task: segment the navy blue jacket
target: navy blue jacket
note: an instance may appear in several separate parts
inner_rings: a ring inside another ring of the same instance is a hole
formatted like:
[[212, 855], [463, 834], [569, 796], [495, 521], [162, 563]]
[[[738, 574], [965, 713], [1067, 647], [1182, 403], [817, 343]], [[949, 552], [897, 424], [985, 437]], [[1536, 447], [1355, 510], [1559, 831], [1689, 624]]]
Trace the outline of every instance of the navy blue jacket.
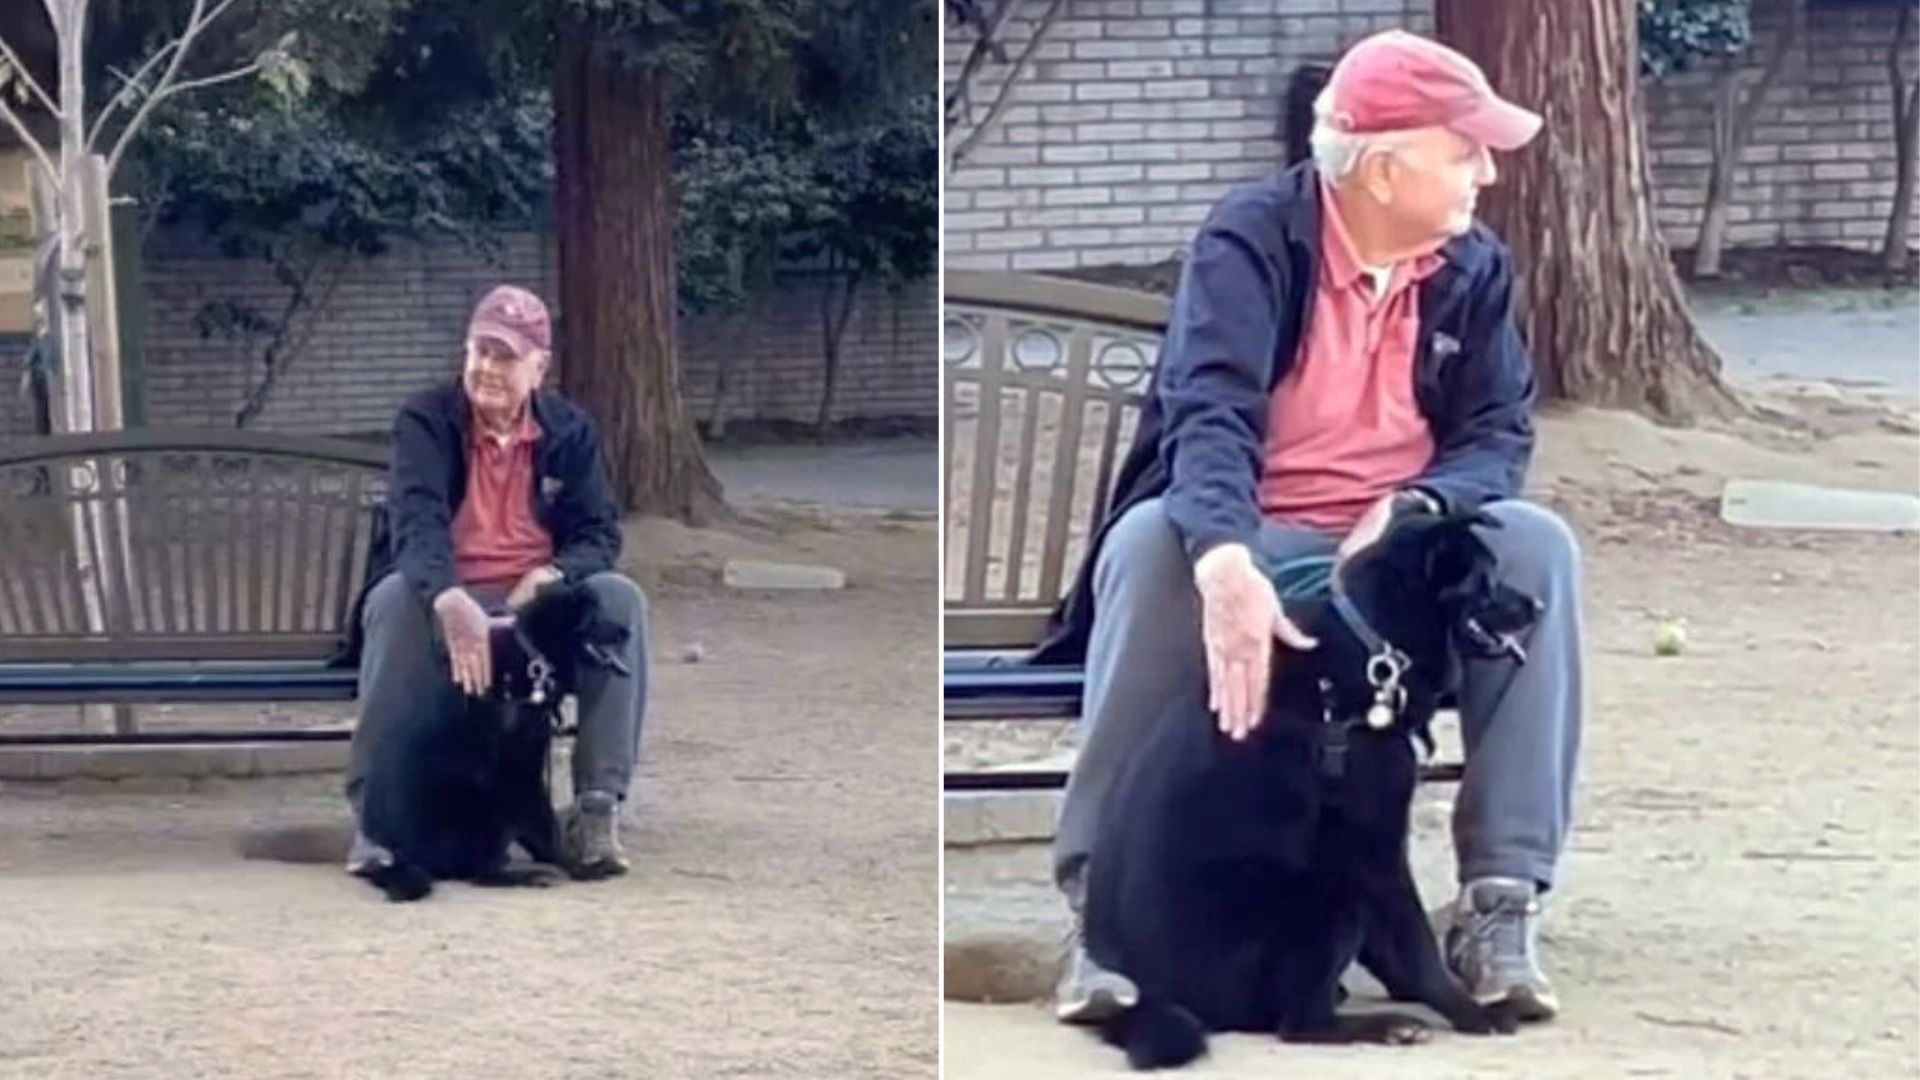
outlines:
[[[1154, 377], [1103, 523], [1090, 544], [1073, 588], [1054, 613], [1047, 634], [1033, 659], [1043, 663], [1081, 662], [1092, 617], [1091, 573], [1107, 531], [1122, 514], [1141, 501], [1158, 496], [1191, 558], [1225, 542], [1253, 543], [1261, 521], [1256, 494], [1272, 393], [1299, 353], [1319, 269], [1320, 216], [1319, 177], [1309, 161], [1227, 193], [1203, 223], [1190, 249], [1172, 305]], [[1531, 408], [1536, 393], [1531, 363], [1513, 323], [1511, 263], [1503, 244], [1479, 223], [1441, 248], [1442, 265], [1419, 285], [1414, 371], [1415, 399], [1432, 432], [1436, 451], [1427, 469], [1411, 483], [1450, 509], [1518, 495], [1533, 448]]]
[[[347, 647], [339, 662], [357, 662], [361, 634], [360, 613], [367, 591], [394, 569], [427, 603], [455, 582], [451, 523], [465, 494], [470, 411], [464, 390], [457, 380], [415, 394], [402, 405], [393, 428], [387, 501], [371, 544], [365, 585], [354, 609]], [[531, 397], [530, 408], [541, 433], [535, 441], [531, 512], [554, 540], [554, 565], [571, 581], [614, 568], [622, 540], [597, 433], [589, 416], [555, 392], [540, 390]]]

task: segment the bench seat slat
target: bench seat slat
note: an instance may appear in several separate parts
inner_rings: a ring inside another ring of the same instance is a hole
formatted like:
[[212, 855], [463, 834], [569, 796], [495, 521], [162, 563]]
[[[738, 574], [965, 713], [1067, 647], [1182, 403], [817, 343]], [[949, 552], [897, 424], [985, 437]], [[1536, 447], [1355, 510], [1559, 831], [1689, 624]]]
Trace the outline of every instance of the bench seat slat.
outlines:
[[332, 668], [313, 662], [272, 664], [0, 664], [0, 704], [37, 703], [203, 701], [245, 700], [254, 701], [352, 701], [358, 685], [358, 672], [351, 668]]

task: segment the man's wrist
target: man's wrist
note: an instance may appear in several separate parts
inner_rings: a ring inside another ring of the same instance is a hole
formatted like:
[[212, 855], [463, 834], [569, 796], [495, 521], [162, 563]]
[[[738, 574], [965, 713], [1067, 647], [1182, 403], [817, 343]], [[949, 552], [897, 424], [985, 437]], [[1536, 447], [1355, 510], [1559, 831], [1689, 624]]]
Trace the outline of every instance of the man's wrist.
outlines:
[[1196, 585], [1202, 586], [1228, 572], [1232, 568], [1251, 567], [1253, 562], [1251, 549], [1245, 544], [1237, 542], [1223, 542], [1207, 549], [1194, 561], [1193, 568]]

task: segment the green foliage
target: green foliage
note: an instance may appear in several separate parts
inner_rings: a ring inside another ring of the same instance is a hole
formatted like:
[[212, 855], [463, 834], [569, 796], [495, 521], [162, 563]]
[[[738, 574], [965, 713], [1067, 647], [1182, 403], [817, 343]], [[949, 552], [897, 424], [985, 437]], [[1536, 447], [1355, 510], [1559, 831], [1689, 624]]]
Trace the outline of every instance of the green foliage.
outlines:
[[1655, 78], [1688, 68], [1703, 59], [1736, 56], [1744, 52], [1751, 42], [1751, 0], [1637, 0], [1640, 64], [1642, 73]]
[[676, 150], [675, 185], [679, 195], [679, 263], [681, 301], [691, 311], [728, 311], [740, 306], [749, 291], [767, 286], [776, 265], [783, 260], [821, 260], [850, 275], [898, 282], [932, 273], [938, 241], [938, 156], [932, 99], [922, 93], [923, 108], [886, 115], [855, 126], [829, 130], [813, 123], [789, 123], [772, 130], [748, 125], [684, 125]]
[[[551, 106], [546, 91], [553, 18], [585, 16], [622, 41], [630, 62], [659, 65], [680, 81], [673, 151], [681, 303], [689, 311], [730, 311], [767, 284], [782, 258], [826, 255], [850, 271], [895, 279], [931, 273], [937, 246], [937, 145], [926, 81], [937, 60], [931, 6], [835, 0], [550, 0], [544, 5], [507, 4], [501, 0], [353, 0], [334, 9], [319, 0], [290, 0], [271, 22], [231, 28], [222, 50], [244, 53], [268, 33], [297, 32], [292, 64], [258, 86], [225, 88], [178, 97], [158, 112], [134, 148], [145, 203], [155, 208], [155, 220], [204, 228], [229, 253], [279, 260], [305, 250], [374, 255], [397, 239], [444, 235], [483, 249], [502, 231], [542, 224], [552, 189]], [[355, 25], [357, 45], [312, 52], [316, 26]], [[151, 20], [160, 27], [183, 22], [187, 0], [165, 0], [182, 12]]]
[[168, 106], [137, 145], [137, 163], [158, 223], [188, 223], [206, 231], [228, 254], [261, 256], [289, 243], [306, 242], [357, 255], [377, 255], [395, 240], [441, 235], [484, 248], [500, 228], [533, 224], [553, 183], [547, 144], [548, 106], [535, 94], [448, 109], [431, 131], [393, 131], [360, 120], [351, 105], [322, 94], [263, 107], [256, 94], [224, 99], [198, 98]]
[[915, 279], [932, 272], [937, 251], [939, 162], [935, 130], [935, 104], [930, 96], [922, 94], [923, 107], [884, 122], [840, 132], [823, 141], [816, 172], [830, 197], [818, 208], [802, 247], [825, 252], [834, 262], [862, 276], [878, 276], [891, 281]]
[[681, 304], [691, 312], [722, 312], [737, 309], [751, 290], [765, 287], [779, 258], [783, 238], [812, 220], [830, 195], [816, 179], [812, 150], [792, 139], [780, 139], [754, 129], [735, 126], [694, 129], [685, 124], [675, 156], [675, 187], [678, 194], [678, 279]]

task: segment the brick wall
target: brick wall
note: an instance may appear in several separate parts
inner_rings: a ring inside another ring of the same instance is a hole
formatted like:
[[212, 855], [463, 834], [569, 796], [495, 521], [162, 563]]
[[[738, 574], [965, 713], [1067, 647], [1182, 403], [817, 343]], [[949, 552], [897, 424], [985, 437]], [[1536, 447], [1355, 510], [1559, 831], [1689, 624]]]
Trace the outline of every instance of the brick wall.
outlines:
[[[552, 245], [525, 234], [509, 238], [496, 265], [445, 245], [411, 246], [348, 267], [310, 324], [310, 342], [281, 378], [267, 408], [252, 426], [262, 430], [314, 434], [384, 433], [400, 400], [409, 392], [455, 373], [466, 316], [479, 293], [500, 280], [520, 283], [555, 298]], [[199, 337], [192, 316], [210, 301], [235, 298], [275, 311], [286, 294], [258, 262], [230, 260], [176, 236], [155, 243], [146, 263], [145, 398], [149, 425], [229, 426], [258, 370], [239, 345]], [[683, 321], [683, 380], [695, 416], [710, 417], [717, 357], [746, 344], [728, 393], [729, 420], [813, 420], [822, 370], [819, 328], [819, 285], [799, 279], [785, 285], [765, 303], [757, 326], [742, 336], [710, 319]], [[936, 282], [928, 278], [894, 294], [878, 287], [864, 290], [846, 332], [836, 418], [934, 418], [938, 410]], [[0, 348], [0, 433], [25, 429], [25, 413], [10, 396], [18, 375], [18, 351]]]
[[25, 355], [28, 344], [27, 337], [0, 330], [0, 439], [15, 433], [31, 432], [31, 405], [22, 390]]
[[[1729, 210], [1729, 245], [1824, 244], [1878, 248], [1891, 212], [1895, 169], [1891, 88], [1886, 69], [1898, 12], [1890, 5], [1839, 7], [1817, 4], [1806, 13], [1801, 37], [1756, 116], [1754, 130], [1735, 170], [1736, 192]], [[1653, 120], [1649, 135], [1658, 200], [1658, 219], [1670, 241], [1684, 246], [1692, 244], [1703, 214], [1712, 129], [1713, 79], [1705, 70], [1671, 75], [1650, 87], [1647, 109]], [[1747, 67], [1756, 72], [1770, 56], [1790, 6], [1777, 0], [1755, 0], [1755, 46]], [[1911, 76], [1920, 59], [1911, 37], [1903, 68]], [[1909, 241], [1920, 242], [1920, 214], [1915, 215]]]
[[[1160, 261], [1178, 253], [1215, 200], [1230, 186], [1268, 171], [1277, 159], [1278, 100], [1286, 77], [1302, 61], [1330, 59], [1360, 36], [1395, 26], [1431, 32], [1431, 0], [1073, 0], [1021, 81], [1001, 122], [955, 172], [947, 188], [946, 264], [950, 267], [1021, 270]], [[1885, 54], [1896, 13], [1888, 9], [1825, 10], [1813, 12], [1800, 54], [1783, 73], [1744, 158], [1729, 237], [1734, 244], [1822, 241], [1871, 246], [1891, 205], [1893, 161]], [[1670, 243], [1691, 245], [1704, 192], [1710, 79], [1691, 73], [1652, 90], [1649, 97], [1660, 216]], [[1763, 47], [1773, 31], [1777, 0], [1757, 0]], [[955, 36], [945, 53], [951, 81], [965, 57], [965, 40]], [[1007, 34], [1010, 55], [1030, 36], [1034, 23], [1014, 20]], [[982, 114], [996, 87], [991, 66], [974, 91]], [[1020, 14], [1035, 19], [1044, 4], [1027, 0]]]

